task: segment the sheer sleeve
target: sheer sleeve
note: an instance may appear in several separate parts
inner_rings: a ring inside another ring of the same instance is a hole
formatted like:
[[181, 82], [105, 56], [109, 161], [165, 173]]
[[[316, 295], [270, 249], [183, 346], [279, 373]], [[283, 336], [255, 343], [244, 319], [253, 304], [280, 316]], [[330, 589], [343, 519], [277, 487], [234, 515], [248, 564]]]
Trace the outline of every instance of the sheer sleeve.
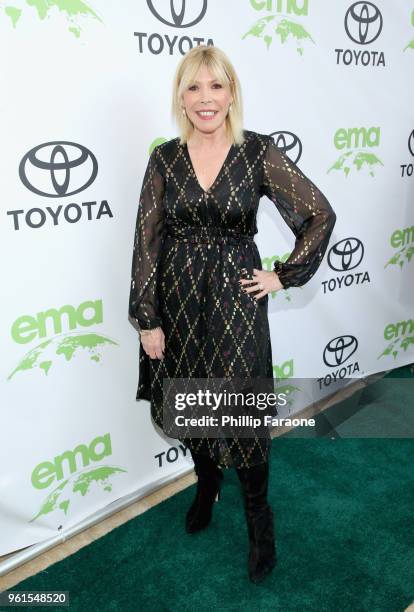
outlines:
[[157, 273], [161, 250], [165, 234], [165, 219], [163, 203], [164, 186], [164, 178], [159, 168], [159, 145], [153, 149], [148, 162], [142, 185], [137, 214], [133, 250], [129, 304], [129, 315], [137, 322], [140, 329], [151, 329], [163, 325], [160, 316], [157, 289]]
[[270, 135], [264, 159], [261, 191], [261, 195], [266, 195], [274, 204], [287, 224], [295, 235], [295, 247], [286, 262], [276, 261], [274, 265], [274, 270], [277, 274], [284, 288], [304, 285], [316, 272], [326, 251], [332, 231], [336, 221], [336, 215], [327, 199], [314, 183], [304, 175], [296, 164], [276, 146], [273, 139]]

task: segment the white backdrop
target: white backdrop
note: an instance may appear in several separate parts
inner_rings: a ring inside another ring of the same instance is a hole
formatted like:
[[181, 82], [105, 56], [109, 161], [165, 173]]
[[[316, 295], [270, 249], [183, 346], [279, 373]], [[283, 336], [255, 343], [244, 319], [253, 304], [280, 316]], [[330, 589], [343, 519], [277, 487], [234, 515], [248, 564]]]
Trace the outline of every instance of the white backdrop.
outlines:
[[[242, 84], [246, 128], [274, 135], [275, 140], [327, 196], [338, 216], [326, 257], [317, 273], [306, 286], [277, 293], [269, 303], [275, 377], [314, 378], [320, 396], [338, 389], [338, 378], [361, 376], [413, 362], [414, 348], [413, 275], [414, 230], [413, 176], [414, 148], [413, 114], [414, 6], [412, 0], [361, 2], [317, 0], [195, 0], [175, 3], [175, 16], [168, 0], [67, 2], [65, 11], [53, 0], [38, 10], [23, 0], [0, 1], [1, 83], [0, 95], [2, 192], [1, 255], [2, 269], [0, 461], [0, 556], [63, 532], [97, 510], [133, 491], [150, 489], [186, 470], [191, 465], [176, 440], [167, 440], [152, 426], [148, 401], [135, 402], [138, 373], [138, 336], [127, 315], [133, 237], [139, 193], [148, 157], [153, 145], [178, 135], [170, 116], [172, 75], [183, 53], [198, 43], [216, 44], [230, 56]], [[263, 198], [259, 211], [257, 242], [265, 268], [270, 269], [276, 257], [288, 257], [295, 240], [270, 200]]]

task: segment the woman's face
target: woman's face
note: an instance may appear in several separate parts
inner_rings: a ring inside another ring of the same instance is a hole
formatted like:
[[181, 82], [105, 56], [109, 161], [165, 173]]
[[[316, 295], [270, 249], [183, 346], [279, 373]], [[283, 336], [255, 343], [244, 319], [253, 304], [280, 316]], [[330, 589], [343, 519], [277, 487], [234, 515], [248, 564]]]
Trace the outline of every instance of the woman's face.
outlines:
[[[213, 132], [223, 125], [228, 112], [229, 104], [233, 101], [229, 87], [222, 86], [214, 77], [210, 71], [206, 66], [202, 66], [195, 77], [195, 83], [187, 88], [184, 92], [182, 102], [188, 117], [193, 124], [195, 129], [205, 133], [209, 133]], [[200, 111], [214, 111], [213, 114], [202, 115]]]

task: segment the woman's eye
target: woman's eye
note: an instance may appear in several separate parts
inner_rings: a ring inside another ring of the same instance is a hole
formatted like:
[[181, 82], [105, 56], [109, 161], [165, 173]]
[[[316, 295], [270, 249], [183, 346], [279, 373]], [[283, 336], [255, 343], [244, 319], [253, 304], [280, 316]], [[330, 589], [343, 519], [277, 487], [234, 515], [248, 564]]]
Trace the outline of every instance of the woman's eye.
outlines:
[[[220, 83], [216, 83], [212, 86], [218, 88], [222, 88], [222, 85]], [[192, 85], [187, 89], [192, 90], [193, 90], [198, 87], [196, 85]]]

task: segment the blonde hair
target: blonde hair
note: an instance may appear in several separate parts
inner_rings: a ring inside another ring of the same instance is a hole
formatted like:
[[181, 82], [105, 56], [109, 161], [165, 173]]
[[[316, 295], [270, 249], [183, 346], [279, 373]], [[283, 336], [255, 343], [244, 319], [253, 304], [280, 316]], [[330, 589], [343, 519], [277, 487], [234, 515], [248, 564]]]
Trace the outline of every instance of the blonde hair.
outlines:
[[182, 111], [182, 94], [193, 82], [200, 67], [205, 64], [220, 84], [225, 87], [229, 87], [233, 99], [232, 108], [228, 113], [225, 120], [225, 126], [227, 134], [235, 144], [242, 144], [244, 140], [243, 129], [243, 117], [241, 87], [234, 68], [225, 53], [215, 46], [200, 45], [193, 48], [184, 55], [179, 64], [174, 75], [172, 103], [172, 117], [178, 125], [181, 145], [187, 142], [193, 130], [193, 124]]

